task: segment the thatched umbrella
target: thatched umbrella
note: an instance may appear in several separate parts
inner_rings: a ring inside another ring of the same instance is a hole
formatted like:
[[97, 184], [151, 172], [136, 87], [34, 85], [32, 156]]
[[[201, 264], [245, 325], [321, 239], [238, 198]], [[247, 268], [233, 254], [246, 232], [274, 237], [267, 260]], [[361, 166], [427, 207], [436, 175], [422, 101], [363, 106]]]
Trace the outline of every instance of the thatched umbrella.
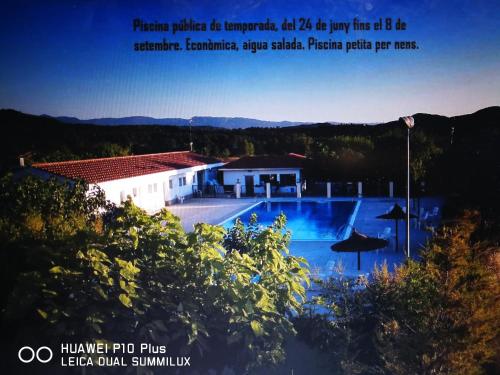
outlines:
[[[406, 218], [406, 213], [398, 203], [396, 203], [392, 209], [392, 210], [385, 214], [377, 216], [376, 218], [390, 220], [395, 220], [396, 243], [395, 250], [397, 253], [398, 249], [398, 221], [401, 220], [405, 220]], [[418, 216], [411, 214], [410, 213], [410, 218], [415, 218]]]
[[387, 240], [367, 236], [358, 232], [353, 228], [352, 232], [349, 238], [343, 241], [333, 244], [331, 247], [332, 250], [338, 252], [357, 252], [357, 256], [358, 272], [361, 268], [361, 258], [360, 253], [363, 251], [369, 251], [378, 249], [386, 247], [388, 244]]

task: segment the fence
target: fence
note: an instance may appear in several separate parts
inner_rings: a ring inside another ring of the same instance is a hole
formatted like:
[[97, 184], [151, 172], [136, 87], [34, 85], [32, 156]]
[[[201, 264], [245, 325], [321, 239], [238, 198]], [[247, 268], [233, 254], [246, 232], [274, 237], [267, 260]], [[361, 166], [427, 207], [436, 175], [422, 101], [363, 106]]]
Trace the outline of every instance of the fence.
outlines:
[[227, 187], [220, 185], [200, 185], [194, 184], [192, 187], [192, 193], [193, 197], [200, 198], [229, 198], [235, 196], [233, 187]]
[[[304, 181], [300, 187], [287, 185], [270, 184], [270, 197], [297, 197], [297, 188], [301, 189], [301, 196], [308, 197], [355, 197], [359, 196], [370, 197], [386, 197], [390, 196], [390, 183], [386, 181], [380, 181], [367, 180], [363, 181], [358, 181], [336, 182], [314, 182]], [[193, 185], [193, 197], [204, 198], [236, 198], [236, 185]], [[266, 197], [266, 184], [259, 185], [240, 185], [240, 197]], [[401, 184], [392, 183], [392, 196], [402, 196], [405, 187]], [[330, 194], [328, 194], [328, 184], [330, 184]]]

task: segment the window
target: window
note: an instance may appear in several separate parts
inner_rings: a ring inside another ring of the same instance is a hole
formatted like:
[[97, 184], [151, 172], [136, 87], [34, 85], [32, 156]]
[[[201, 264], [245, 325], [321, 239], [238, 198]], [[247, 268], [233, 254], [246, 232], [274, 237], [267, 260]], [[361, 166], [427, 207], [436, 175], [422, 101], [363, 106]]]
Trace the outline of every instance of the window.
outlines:
[[183, 182], [183, 186], [185, 186], [187, 183], [185, 175], [184, 177], [182, 177]]
[[278, 183], [277, 182], [277, 174], [260, 174], [260, 183], [263, 184], [269, 182], [272, 184]]
[[296, 182], [296, 175], [294, 174], [280, 174], [280, 185], [283, 186], [295, 186]]
[[133, 188], [133, 196], [136, 197], [138, 196], [138, 188]]
[[196, 184], [196, 176], [197, 178], [196, 171], [193, 175], [193, 184]]
[[158, 188], [157, 183], [153, 184], [149, 184], [148, 187], [148, 193], [150, 193], [150, 194], [154, 192], [155, 194], [158, 190]]
[[183, 186], [182, 182], [182, 178], [179, 178], [178, 181], [178, 183], [180, 187]]
[[169, 182], [169, 189], [173, 189], [173, 179], [170, 179]]

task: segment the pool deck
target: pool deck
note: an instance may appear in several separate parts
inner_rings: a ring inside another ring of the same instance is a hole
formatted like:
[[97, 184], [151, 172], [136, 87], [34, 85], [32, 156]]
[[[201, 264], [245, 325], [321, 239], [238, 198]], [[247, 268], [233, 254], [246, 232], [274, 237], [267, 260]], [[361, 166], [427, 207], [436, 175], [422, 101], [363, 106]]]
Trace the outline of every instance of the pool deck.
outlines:
[[[395, 251], [395, 221], [378, 219], [375, 217], [388, 211], [396, 202], [404, 207], [405, 201], [401, 198], [363, 198], [352, 227], [358, 231], [369, 236], [376, 237], [382, 234], [386, 227], [392, 228], [388, 247], [382, 249], [361, 253], [361, 270], [357, 271], [357, 253], [341, 253], [331, 251], [330, 247], [334, 241], [292, 241], [290, 248], [292, 254], [302, 256], [308, 260], [313, 276], [321, 278], [335, 275], [340, 268], [343, 274], [348, 276], [367, 275], [371, 273], [375, 265], [382, 265], [385, 261], [391, 271], [396, 264], [401, 264], [406, 259], [403, 250], [405, 239], [405, 224], [401, 219], [398, 226], [399, 238], [399, 252]], [[422, 227], [418, 229], [416, 220], [411, 220], [411, 249], [412, 257], [417, 258], [419, 252], [431, 236], [431, 232]], [[435, 198], [426, 198], [421, 200], [421, 207], [428, 211], [437, 206], [441, 211], [442, 200]], [[433, 226], [438, 224], [439, 217], [431, 218]]]
[[[395, 220], [386, 220], [376, 219], [376, 216], [384, 213], [390, 209], [395, 202], [405, 207], [405, 202], [403, 198], [361, 198], [361, 203], [353, 224], [358, 231], [367, 235], [376, 237], [383, 232], [386, 227], [391, 228], [390, 244], [387, 248], [368, 252], [361, 253], [361, 271], [357, 272], [357, 253], [337, 253], [330, 250], [333, 241], [291, 241], [290, 250], [293, 255], [302, 256], [307, 259], [314, 276], [323, 278], [334, 275], [339, 266], [345, 275], [370, 274], [375, 264], [387, 263], [391, 270], [395, 264], [400, 264], [405, 258], [403, 250], [405, 235], [404, 221], [399, 221], [399, 251], [395, 252]], [[246, 209], [266, 199], [258, 198], [244, 198], [240, 199], [220, 198], [189, 199], [183, 203], [166, 207], [170, 211], [180, 217], [183, 228], [187, 231], [192, 231], [194, 224], [201, 222], [212, 224], [219, 224]], [[412, 256], [417, 256], [419, 250], [425, 244], [431, 233], [423, 228], [417, 228], [416, 220], [411, 220], [411, 244]], [[427, 211], [432, 211], [433, 207], [438, 207], [441, 212], [442, 200], [438, 198], [421, 198], [421, 206]], [[304, 201], [311, 200], [351, 201], [358, 199], [353, 197], [332, 199], [307, 197], [300, 200]], [[272, 198], [271, 201], [296, 201], [296, 198]], [[430, 218], [432, 225], [436, 226], [440, 219], [440, 215]]]
[[185, 201], [183, 204], [172, 205], [165, 208], [180, 218], [183, 229], [189, 232], [193, 230], [195, 223], [206, 223], [216, 225], [261, 201], [261, 199], [248, 198], [242, 199], [218, 198], [196, 198]]

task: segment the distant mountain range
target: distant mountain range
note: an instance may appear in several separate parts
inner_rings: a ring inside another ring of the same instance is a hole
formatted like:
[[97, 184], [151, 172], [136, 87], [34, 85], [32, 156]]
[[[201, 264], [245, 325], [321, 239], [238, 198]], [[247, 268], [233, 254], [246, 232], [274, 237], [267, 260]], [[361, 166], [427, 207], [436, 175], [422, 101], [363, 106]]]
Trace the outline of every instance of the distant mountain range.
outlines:
[[[238, 117], [209, 117], [195, 116], [190, 119], [176, 118], [157, 118], [141, 116], [124, 117], [116, 118], [99, 118], [83, 120], [73, 117], [59, 116], [54, 118], [64, 123], [73, 124], [88, 124], [112, 126], [129, 125], [161, 125], [186, 126], [190, 125], [195, 126], [209, 126], [230, 129], [238, 129], [256, 127], [287, 127], [307, 124], [303, 122], [277, 121], [268, 121]], [[43, 116], [52, 117], [47, 115]]]
[[[99, 118], [82, 120], [75, 117], [69, 117], [65, 116], [55, 117], [47, 115], [36, 116], [34, 115], [26, 115], [35, 118], [53, 120], [65, 124], [76, 124], [80, 125], [84, 124], [106, 126], [139, 126], [143, 125], [170, 126], [189, 126], [190, 124], [194, 127], [212, 127], [224, 129], [269, 128], [284, 128], [288, 127], [309, 128], [314, 128], [335, 125], [346, 126], [350, 125], [365, 126], [377, 125], [384, 126], [392, 126], [398, 123], [398, 119], [384, 123], [352, 123], [330, 122], [319, 123], [307, 122], [277, 121], [269, 121], [238, 117], [215, 117], [195, 116], [190, 119], [176, 118], [157, 118], [142, 116], [137, 116], [114, 118]], [[470, 114], [449, 117], [440, 115], [419, 113], [413, 115], [419, 126], [433, 126], [448, 125], [453, 126], [450, 121], [454, 123], [466, 121], [471, 122], [479, 121], [484, 122], [496, 121], [500, 116], [500, 106], [493, 106], [482, 109]], [[4, 116], [8, 113], [21, 113], [14, 110], [0, 109], [0, 114]]]

